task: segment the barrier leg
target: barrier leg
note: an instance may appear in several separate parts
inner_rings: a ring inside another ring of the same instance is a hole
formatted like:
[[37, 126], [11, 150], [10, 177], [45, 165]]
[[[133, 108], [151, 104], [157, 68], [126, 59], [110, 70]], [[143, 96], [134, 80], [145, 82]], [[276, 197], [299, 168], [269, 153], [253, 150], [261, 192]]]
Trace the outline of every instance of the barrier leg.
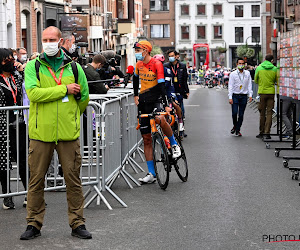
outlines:
[[130, 160], [128, 161], [132, 163], [136, 165], [134, 166], [136, 166], [143, 172], [145, 172], [143, 168], [130, 156], [129, 156], [128, 160]]
[[131, 167], [134, 171], [136, 173], [138, 173], [137, 169], [135, 168], [133, 164], [129, 159], [128, 157], [128, 162]]
[[129, 177], [137, 186], [141, 186], [139, 182], [137, 182], [124, 168], [122, 172], [128, 176], [126, 177]]
[[129, 181], [124, 174], [122, 170], [121, 169], [120, 174], [123, 178], [127, 184], [132, 190], [133, 188], [133, 187], [130, 183]]
[[[105, 186], [105, 189], [119, 202], [122, 206], [127, 208], [128, 207], [115, 193], [107, 186]], [[100, 191], [99, 192], [100, 194]]]

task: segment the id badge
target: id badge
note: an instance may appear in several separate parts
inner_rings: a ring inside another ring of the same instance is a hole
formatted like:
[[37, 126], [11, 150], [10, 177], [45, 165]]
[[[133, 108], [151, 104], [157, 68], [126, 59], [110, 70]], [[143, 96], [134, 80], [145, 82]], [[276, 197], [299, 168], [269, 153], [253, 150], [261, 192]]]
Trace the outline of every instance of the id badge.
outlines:
[[62, 102], [69, 102], [68, 95], [66, 95], [62, 100]]
[[174, 77], [174, 82], [176, 82], [177, 84], [178, 80], [177, 77]]
[[[14, 111], [14, 115], [15, 115], [19, 114], [19, 110], [14, 110], [13, 113]], [[15, 106], [17, 106], [16, 103]]]

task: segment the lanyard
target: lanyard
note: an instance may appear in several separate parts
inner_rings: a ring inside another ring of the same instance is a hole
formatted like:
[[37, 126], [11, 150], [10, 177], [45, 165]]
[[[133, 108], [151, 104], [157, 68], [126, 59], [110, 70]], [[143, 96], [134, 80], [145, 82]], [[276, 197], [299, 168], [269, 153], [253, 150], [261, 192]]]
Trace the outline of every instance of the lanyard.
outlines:
[[16, 101], [17, 93], [17, 88], [14, 77], [11, 75], [11, 78], [14, 83], [16, 87], [15, 93], [14, 91], [9, 82], [10, 81], [7, 81], [5, 76], [2, 74], [1, 75], [2, 77], [9, 88], [12, 94], [14, 100], [14, 104], [17, 105], [17, 99]]
[[[175, 73], [175, 71], [172, 66], [171, 64], [171, 68], [175, 76], [177, 76], [179, 64], [177, 64], [177, 69]], [[174, 68], [175, 68], [175, 67], [174, 66]]]
[[59, 79], [58, 80], [55, 74], [51, 68], [49, 66], [48, 69], [50, 72], [55, 81], [58, 85], [61, 85], [61, 81], [64, 70], [64, 69], [63, 67], [60, 73]]

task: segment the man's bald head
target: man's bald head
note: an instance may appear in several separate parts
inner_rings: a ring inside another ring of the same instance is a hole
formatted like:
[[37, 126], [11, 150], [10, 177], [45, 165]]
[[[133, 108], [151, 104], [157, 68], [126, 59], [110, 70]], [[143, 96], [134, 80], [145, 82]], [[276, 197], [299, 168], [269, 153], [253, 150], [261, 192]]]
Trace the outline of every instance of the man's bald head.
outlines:
[[53, 32], [57, 34], [58, 38], [61, 38], [62, 36], [62, 32], [57, 27], [53, 26], [50, 26], [46, 28], [43, 32], [43, 33], [46, 32]]
[[44, 43], [53, 42], [57, 42], [61, 39], [62, 35], [61, 31], [56, 27], [52, 26], [50, 26], [45, 29], [42, 34], [42, 42]]

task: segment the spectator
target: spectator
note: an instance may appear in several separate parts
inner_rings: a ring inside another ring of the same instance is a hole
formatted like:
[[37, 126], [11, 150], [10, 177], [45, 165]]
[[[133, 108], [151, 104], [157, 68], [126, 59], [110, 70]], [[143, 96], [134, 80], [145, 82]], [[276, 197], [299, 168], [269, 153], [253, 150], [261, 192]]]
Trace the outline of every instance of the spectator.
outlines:
[[[49, 166], [53, 154], [54, 148], [58, 151], [59, 158], [63, 168], [67, 195], [69, 224], [72, 229], [72, 235], [84, 239], [89, 239], [93, 237], [86, 229], [84, 223], [83, 211], [84, 201], [80, 176], [81, 160], [79, 139], [80, 131], [80, 116], [84, 111], [89, 102], [87, 81], [84, 73], [81, 67], [77, 64], [75, 64], [78, 74], [78, 85], [75, 81], [75, 76], [72, 70], [67, 70], [72, 63], [71, 59], [64, 54], [62, 49], [58, 49], [61, 43], [61, 32], [57, 27], [50, 26], [43, 31], [42, 36], [43, 48], [44, 52], [36, 59], [29, 62], [26, 68], [25, 75], [25, 86], [30, 101], [29, 134], [30, 139], [28, 163], [30, 170], [30, 178], [28, 192], [27, 215], [27, 228], [20, 238], [22, 240], [29, 240], [41, 235], [40, 231], [43, 224], [45, 211], [44, 190], [45, 175]], [[40, 64], [38, 75], [36, 72], [36, 61]], [[78, 95], [79, 91], [81, 95], [80, 101], [73, 96]]]
[[74, 55], [74, 54], [76, 50], [75, 39], [75, 37], [71, 32], [65, 31], [63, 32], [62, 33], [62, 44], [61, 48], [64, 52], [67, 55], [71, 58], [73, 59], [78, 56]]
[[256, 70], [255, 74], [255, 78], [254, 80], [257, 85], [258, 83], [258, 93], [260, 96], [260, 102], [258, 108], [260, 112], [260, 120], [259, 133], [256, 137], [261, 139], [265, 133], [265, 139], [271, 139], [270, 133], [272, 122], [272, 111], [274, 107], [275, 83], [277, 83], [278, 78], [277, 73], [277, 68], [273, 64], [273, 55], [266, 55], [265, 60]]
[[[101, 80], [100, 76], [97, 70], [99, 70], [102, 68], [106, 61], [105, 57], [101, 55], [97, 55], [93, 57], [93, 62], [82, 67], [86, 75], [87, 80], [90, 81], [96, 81]], [[96, 83], [88, 83], [89, 85], [89, 93], [92, 94], [106, 94], [109, 88], [108, 85], [104, 85], [104, 83], [100, 82]]]
[[17, 53], [17, 61], [23, 64], [26, 64], [28, 59], [27, 52], [27, 50], [25, 48], [21, 47], [19, 49], [18, 47], [16, 51]]
[[[0, 142], [0, 180], [2, 187], [2, 192], [5, 193], [11, 192], [10, 187], [10, 183], [7, 183], [7, 171], [12, 168], [11, 160], [17, 161], [17, 151], [19, 151], [19, 174], [25, 190], [27, 189], [26, 170], [26, 128], [20, 114], [18, 122], [14, 111], [9, 111], [9, 151], [10, 153], [9, 166], [7, 166], [7, 133], [7, 127], [6, 120], [7, 122], [6, 111], [0, 111], [0, 127], [1, 131]], [[0, 107], [13, 106], [22, 106], [21, 100], [22, 98], [22, 84], [23, 80], [20, 74], [15, 74], [17, 73], [14, 67], [14, 61], [13, 54], [9, 49], [0, 48]], [[12, 197], [4, 198], [3, 205], [3, 209], [14, 209], [15, 207]], [[17, 150], [16, 125], [19, 121], [19, 147]], [[8, 182], [10, 178], [10, 172], [9, 174]]]

